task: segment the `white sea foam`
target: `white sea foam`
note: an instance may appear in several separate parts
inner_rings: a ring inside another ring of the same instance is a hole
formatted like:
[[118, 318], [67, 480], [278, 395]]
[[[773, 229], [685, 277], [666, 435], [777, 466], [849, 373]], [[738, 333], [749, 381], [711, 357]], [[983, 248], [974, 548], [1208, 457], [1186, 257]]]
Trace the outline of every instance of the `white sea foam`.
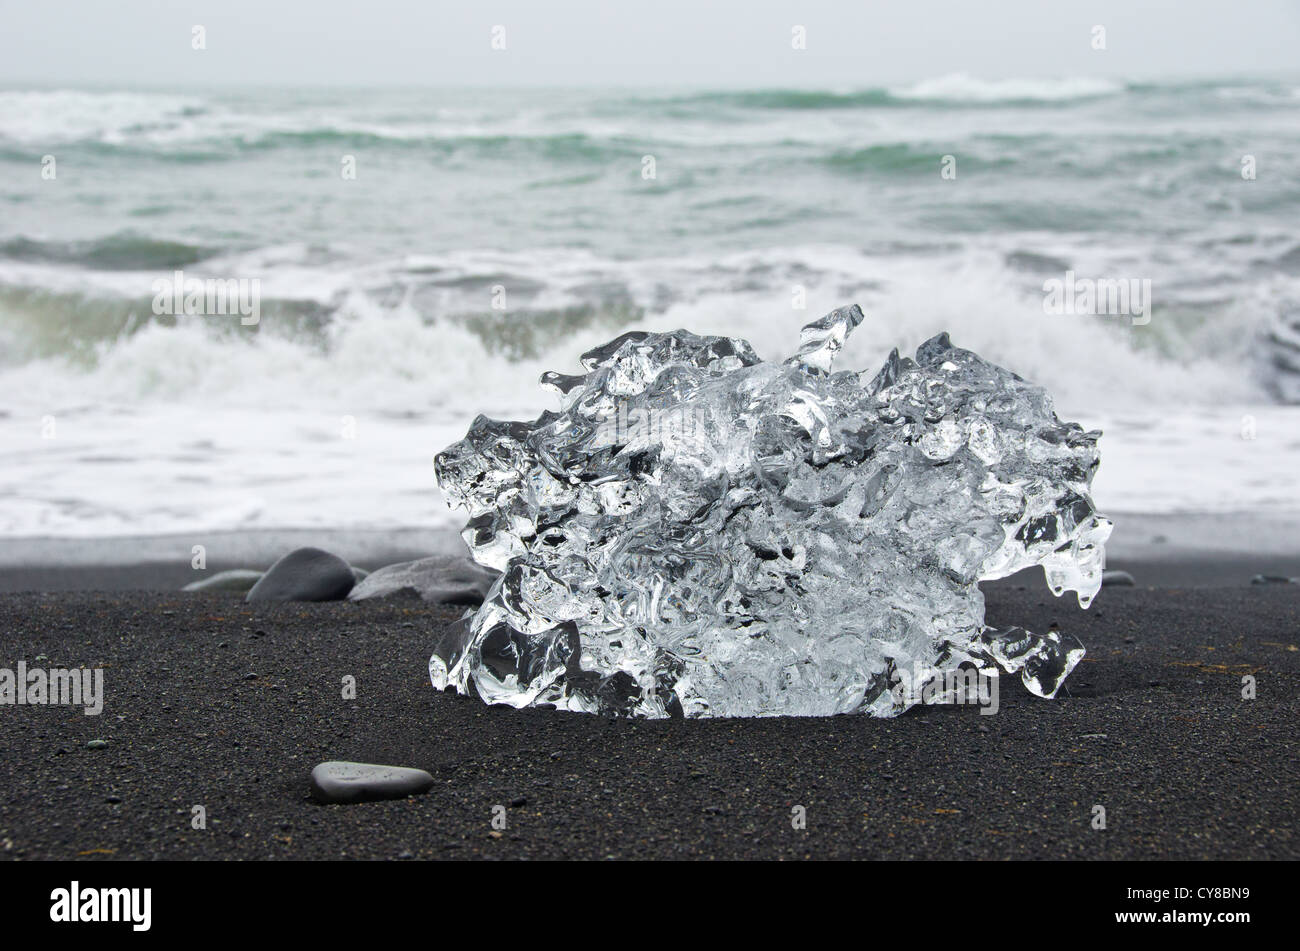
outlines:
[[[475, 414], [527, 419], [553, 404], [535, 383], [544, 369], [575, 370], [578, 354], [625, 329], [687, 328], [746, 337], [765, 356], [778, 355], [809, 316], [845, 302], [844, 284], [859, 283], [852, 295], [870, 315], [840, 359], [841, 366], [875, 369], [894, 345], [907, 352], [937, 331], [949, 330], [954, 341], [1049, 387], [1065, 416], [1107, 427], [1097, 497], [1109, 510], [1159, 512], [1300, 507], [1294, 478], [1300, 452], [1285, 437], [1298, 411], [1270, 406], [1239, 365], [1210, 358], [1168, 359], [1133, 345], [1132, 329], [1094, 318], [1046, 316], [1035, 294], [998, 265], [992, 250], [960, 260], [917, 258], [884, 262], [846, 248], [812, 247], [739, 254], [704, 260], [603, 261], [586, 252], [515, 256], [494, 253], [357, 268], [350, 291], [347, 275], [334, 274], [338, 307], [319, 334], [290, 333], [265, 316], [259, 334], [235, 332], [200, 317], [169, 326], [153, 324], [103, 343], [90, 367], [55, 356], [0, 370], [10, 415], [0, 418], [0, 437], [12, 451], [0, 488], [11, 501], [0, 515], [0, 535], [102, 535], [266, 527], [407, 527], [451, 524], [435, 493], [429, 462], [434, 452], [460, 436]], [[589, 326], [546, 342], [536, 355], [508, 358], [457, 319], [452, 291], [441, 314], [421, 313], [405, 293], [392, 306], [377, 302], [374, 285], [429, 269], [461, 279], [505, 268], [551, 281], [537, 299], [562, 306], [594, 268], [644, 298], [667, 282], [681, 298], [620, 326]], [[782, 267], [819, 268], [804, 311], [793, 310]], [[719, 274], [768, 275], [764, 286], [733, 290]], [[1257, 439], [1241, 439], [1241, 419], [1255, 415]], [[41, 438], [44, 418], [55, 420], [54, 438]], [[317, 276], [308, 268], [297, 278], [309, 287]], [[282, 292], [295, 287], [281, 272]], [[343, 435], [350, 417], [355, 439]]]
[[1123, 92], [1124, 83], [1095, 77], [980, 79], [963, 73], [956, 73], [921, 81], [912, 85], [893, 89], [893, 94], [900, 99], [979, 103], [1034, 101], [1050, 102], [1054, 103], [1113, 95]]
[[[810, 114], [793, 130], [787, 122], [717, 124], [706, 109], [680, 107], [666, 115], [652, 108], [665, 101], [646, 96], [636, 101], [651, 108], [644, 115], [628, 109], [591, 114], [585, 99], [556, 94], [544, 105], [521, 105], [517, 99], [484, 95], [474, 104], [449, 98], [402, 97], [399, 107], [376, 112], [373, 101], [305, 94], [298, 101], [268, 105], [255, 99], [162, 93], [60, 89], [52, 90], [0, 90], [0, 139], [42, 149], [79, 142], [161, 148], [203, 144], [234, 146], [256, 145], [276, 136], [329, 136], [367, 138], [394, 143], [447, 142], [537, 137], [582, 136], [597, 140], [644, 138], [701, 145], [763, 142], [786, 137], [824, 141], [832, 139], [843, 122]], [[954, 73], [887, 90], [895, 100], [918, 103], [987, 104], [1023, 102], [1063, 103], [1123, 93], [1124, 83], [1089, 77], [988, 80]], [[1235, 86], [1225, 86], [1219, 93], [1228, 97], [1244, 93]]]
[[[528, 95], [320, 91], [193, 94], [0, 91], [0, 406], [0, 535], [70, 536], [294, 526], [415, 527], [449, 523], [432, 485], [431, 455], [463, 434], [474, 414], [526, 419], [553, 404], [535, 383], [543, 370], [575, 371], [579, 354], [627, 329], [678, 329], [745, 336], [768, 359], [781, 357], [807, 319], [853, 301], [868, 312], [839, 365], [875, 369], [894, 346], [906, 353], [937, 332], [1048, 387], [1064, 416], [1106, 428], [1097, 501], [1107, 512], [1297, 508], [1295, 410], [1271, 405], [1252, 346], [1287, 301], [1300, 300], [1294, 196], [1278, 185], [1295, 178], [1291, 85], [1128, 86], [1108, 80], [979, 80], [959, 75], [887, 91]], [[152, 282], [180, 266], [188, 278], [259, 280], [263, 318], [254, 332], [227, 318], [154, 316]], [[1086, 278], [1151, 279], [1151, 325], [1043, 312], [1043, 281], [1071, 270]], [[1235, 141], [1268, 155], [1268, 177], [1241, 179]], [[49, 149], [58, 154], [59, 179], [43, 181], [32, 161]], [[342, 153], [357, 155], [358, 179], [341, 180], [337, 162]], [[941, 180], [939, 159], [954, 151], [959, 177]], [[658, 156], [658, 178], [640, 178], [644, 154]], [[508, 288], [507, 310], [490, 308], [495, 285]], [[1253, 416], [1257, 439], [1231, 438]], [[791, 307], [795, 286], [807, 293], [805, 310]], [[1168, 139], [1169, 150], [1142, 148], [1147, 139]], [[355, 440], [342, 437], [344, 417], [355, 421]]]
[[203, 108], [199, 98], [154, 93], [92, 92], [77, 90], [24, 90], [20, 91], [0, 91], [0, 138], [41, 147], [48, 147], [78, 141], [115, 141], [132, 132], [147, 133], [165, 127], [174, 127]]

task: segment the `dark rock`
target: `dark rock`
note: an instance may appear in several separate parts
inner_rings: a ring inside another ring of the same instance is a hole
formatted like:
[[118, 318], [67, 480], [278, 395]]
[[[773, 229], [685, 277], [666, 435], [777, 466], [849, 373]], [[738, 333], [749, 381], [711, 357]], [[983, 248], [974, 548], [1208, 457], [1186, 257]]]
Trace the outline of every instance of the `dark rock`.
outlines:
[[316, 765], [311, 774], [311, 797], [320, 803], [349, 803], [403, 798], [428, 791], [434, 783], [433, 777], [426, 771], [412, 768], [338, 761], [329, 761]]
[[350, 566], [339, 557], [315, 548], [300, 548], [279, 559], [252, 588], [246, 598], [247, 602], [330, 601], [344, 599], [355, 585], [355, 579]]
[[405, 592], [414, 594], [427, 601], [453, 605], [477, 606], [482, 603], [487, 592], [499, 575], [466, 557], [456, 556], [435, 556], [415, 561], [392, 565], [376, 570], [354, 588], [348, 596], [350, 600], [362, 600], [393, 595]]
[[1286, 584], [1295, 583], [1295, 579], [1283, 576], [1269, 575], [1258, 574], [1251, 578], [1251, 585], [1282, 584]]
[[258, 583], [264, 576], [264, 572], [247, 569], [235, 569], [220, 572], [211, 576], [189, 583], [182, 588], [183, 591], [225, 591], [241, 593], [246, 593]]
[[1135, 581], [1132, 575], [1127, 572], [1118, 570], [1105, 570], [1102, 575], [1102, 587], [1115, 586], [1135, 586]]

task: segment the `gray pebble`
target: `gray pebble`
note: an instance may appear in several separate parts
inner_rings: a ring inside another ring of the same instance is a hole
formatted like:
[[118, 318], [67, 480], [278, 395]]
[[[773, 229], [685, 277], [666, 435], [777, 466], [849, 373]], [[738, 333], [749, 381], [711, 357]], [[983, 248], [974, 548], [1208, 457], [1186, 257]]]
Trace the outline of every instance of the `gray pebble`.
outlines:
[[426, 601], [454, 605], [476, 606], [482, 603], [489, 589], [500, 574], [481, 566], [465, 556], [435, 556], [424, 559], [386, 566], [375, 571], [357, 585], [347, 597], [356, 601], [408, 592], [417, 595]]
[[339, 557], [315, 548], [300, 548], [279, 559], [249, 591], [246, 598], [248, 602], [332, 601], [344, 599], [356, 584], [351, 567]]
[[185, 585], [182, 590], [187, 592], [200, 591], [226, 591], [240, 593], [245, 593], [257, 584], [263, 576], [264, 572], [248, 569], [234, 569], [220, 572]]
[[1132, 575], [1127, 572], [1118, 570], [1105, 570], [1102, 575], [1102, 587], [1115, 586], [1135, 586], [1135, 581]]
[[403, 798], [425, 792], [433, 786], [434, 779], [427, 771], [412, 768], [329, 760], [316, 766], [311, 773], [311, 797], [320, 803], [349, 803]]

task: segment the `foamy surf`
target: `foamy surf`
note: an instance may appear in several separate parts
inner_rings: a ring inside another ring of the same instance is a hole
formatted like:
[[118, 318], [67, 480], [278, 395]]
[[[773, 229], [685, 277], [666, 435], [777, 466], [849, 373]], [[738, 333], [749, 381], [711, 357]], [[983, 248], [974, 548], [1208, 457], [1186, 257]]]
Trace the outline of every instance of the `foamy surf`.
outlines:
[[891, 90], [892, 94], [900, 99], [933, 101], [943, 103], [979, 103], [983, 104], [1039, 102], [1060, 103], [1120, 94], [1126, 90], [1122, 82], [1092, 77], [1069, 77], [1057, 79], [1022, 79], [982, 80], [959, 72]]
[[[2, 536], [98, 536], [289, 527], [389, 528], [451, 525], [432, 484], [431, 453], [461, 436], [475, 414], [528, 419], [552, 404], [535, 383], [544, 370], [573, 371], [580, 353], [626, 330], [687, 329], [746, 337], [768, 359], [785, 352], [792, 328], [851, 300], [869, 313], [844, 356], [847, 366], [877, 366], [892, 347], [908, 350], [938, 332], [1048, 387], [1065, 415], [1106, 429], [1097, 503], [1113, 513], [1300, 509], [1291, 480], [1300, 451], [1290, 444], [1293, 332], [1278, 320], [1300, 301], [1300, 199], [1284, 185], [1300, 173], [1290, 137], [1300, 102], [1287, 82], [1126, 83], [1090, 78], [984, 80], [959, 74], [894, 88], [546, 93], [309, 90], [207, 93], [0, 90], [0, 435], [9, 457], [0, 482]], [[1149, 282], [1150, 321], [1047, 310], [1044, 287], [1066, 277]], [[259, 320], [158, 311], [155, 286], [234, 279], [258, 286]], [[1267, 176], [1242, 178], [1245, 141], [1269, 159]], [[59, 177], [42, 181], [31, 162], [50, 151]], [[340, 174], [351, 155], [357, 177]]]

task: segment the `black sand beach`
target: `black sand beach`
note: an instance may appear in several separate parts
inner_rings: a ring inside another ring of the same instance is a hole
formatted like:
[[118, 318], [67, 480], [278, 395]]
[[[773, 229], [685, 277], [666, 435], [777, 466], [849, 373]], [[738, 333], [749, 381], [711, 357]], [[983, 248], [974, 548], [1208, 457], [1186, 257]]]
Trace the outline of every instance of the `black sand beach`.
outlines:
[[[251, 607], [232, 594], [139, 592], [0, 595], [5, 666], [105, 667], [105, 708], [97, 718], [68, 707], [0, 707], [0, 855], [11, 859], [606, 858], [902, 858], [1297, 859], [1300, 585], [1251, 586], [1242, 567], [1227, 563], [1217, 572], [1231, 587], [1105, 588], [1087, 613], [1027, 575], [987, 587], [989, 622], [1076, 634], [1090, 651], [1056, 702], [1033, 698], [1005, 677], [998, 714], [982, 717], [975, 707], [931, 707], [888, 721], [856, 718], [632, 722], [542, 711], [487, 707], [477, 700], [433, 691], [423, 671], [435, 636], [458, 613], [412, 600]], [[309, 770], [328, 758], [422, 767], [437, 778], [431, 793], [403, 801], [321, 807], [306, 798]], [[1258, 699], [1242, 700], [1242, 675], [1257, 677]], [[807, 831], [790, 828], [795, 805], [807, 809]], [[340, 698], [345, 675], [357, 678], [356, 700]], [[194, 805], [206, 808], [207, 829], [190, 828]], [[1106, 830], [1092, 829], [1093, 805], [1106, 807]], [[506, 806], [507, 829], [492, 829], [494, 805]]]

